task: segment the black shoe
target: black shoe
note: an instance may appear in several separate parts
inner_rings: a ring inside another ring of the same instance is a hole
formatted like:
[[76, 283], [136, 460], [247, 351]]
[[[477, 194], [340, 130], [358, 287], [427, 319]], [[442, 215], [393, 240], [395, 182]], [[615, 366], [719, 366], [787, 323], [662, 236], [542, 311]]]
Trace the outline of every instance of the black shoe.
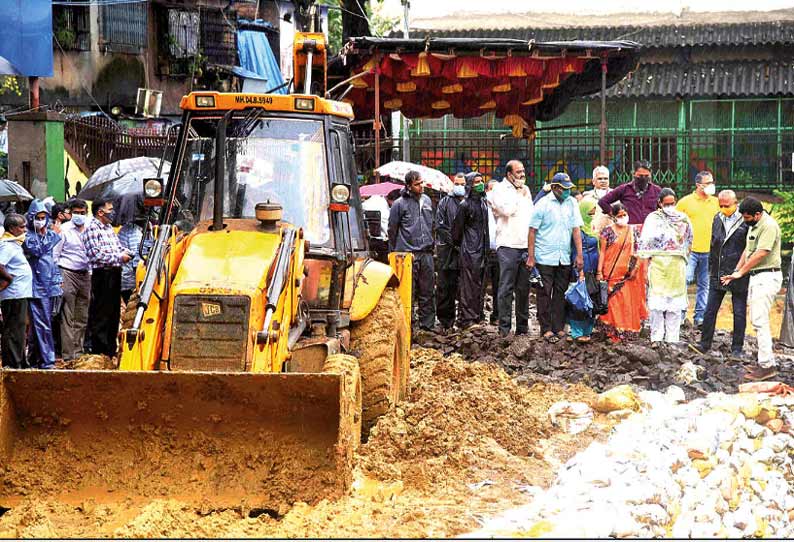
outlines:
[[508, 330], [499, 329], [499, 336], [502, 338], [507, 338], [510, 333], [510, 331]]
[[515, 335], [518, 336], [522, 335], [526, 335], [529, 333], [528, 330], [524, 329], [520, 330], [516, 330]]
[[730, 356], [733, 359], [738, 360], [742, 360], [746, 359], [746, 356], [743, 350], [732, 350]]

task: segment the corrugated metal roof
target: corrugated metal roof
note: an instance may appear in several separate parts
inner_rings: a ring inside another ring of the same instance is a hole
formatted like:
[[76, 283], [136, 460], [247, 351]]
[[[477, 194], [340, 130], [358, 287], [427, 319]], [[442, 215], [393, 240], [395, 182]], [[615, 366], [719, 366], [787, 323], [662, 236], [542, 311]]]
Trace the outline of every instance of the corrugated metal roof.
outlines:
[[[700, 24], [694, 25], [678, 24], [654, 26], [641, 26], [626, 24], [615, 26], [593, 26], [589, 27], [569, 26], [562, 20], [559, 28], [535, 28], [529, 25], [524, 28], [497, 29], [493, 28], [472, 29], [463, 31], [457, 30], [411, 29], [411, 37], [459, 37], [472, 38], [495, 37], [542, 41], [562, 41], [581, 40], [604, 41], [629, 39], [651, 48], [720, 45], [733, 45], [794, 44], [794, 20], [722, 24]], [[402, 33], [395, 33], [396, 37]]]
[[764, 61], [741, 61], [692, 64], [641, 64], [636, 71], [607, 90], [607, 96], [614, 98], [625, 98], [680, 97], [689, 98], [712, 97], [733, 97], [794, 96], [794, 60], [786, 62]]

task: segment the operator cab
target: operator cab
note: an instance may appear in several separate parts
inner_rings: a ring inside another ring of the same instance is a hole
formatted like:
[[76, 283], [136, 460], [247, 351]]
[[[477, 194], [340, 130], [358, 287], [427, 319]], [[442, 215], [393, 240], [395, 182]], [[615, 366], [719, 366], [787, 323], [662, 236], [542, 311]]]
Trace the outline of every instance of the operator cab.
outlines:
[[[288, 111], [275, 111], [258, 107], [206, 111], [185, 106], [185, 101], [199, 98], [191, 94], [183, 99], [184, 117], [169, 181], [165, 207], [165, 223], [176, 224], [182, 231], [189, 231], [200, 222], [213, 221], [209, 229], [235, 227], [238, 221], [225, 219], [251, 219], [251, 224], [257, 224], [257, 205], [280, 205], [282, 220], [302, 229], [308, 247], [305, 258], [306, 276], [303, 289], [303, 299], [311, 310], [312, 320], [324, 319], [331, 313], [336, 323], [347, 324], [346, 310], [352, 303], [354, 272], [353, 262], [369, 255], [357, 183], [349, 119], [333, 113], [338, 104], [315, 97], [308, 101], [317, 109], [330, 107], [330, 111], [297, 111], [291, 106]], [[293, 106], [294, 96], [263, 96], [259, 98], [280, 99]], [[218, 192], [215, 184], [221, 170], [223, 184]], [[226, 95], [215, 94], [214, 103], [223, 102]], [[216, 194], [221, 194], [222, 206], [215, 207]], [[222, 164], [218, 164], [219, 148]], [[229, 101], [239, 103], [239, 98]]]

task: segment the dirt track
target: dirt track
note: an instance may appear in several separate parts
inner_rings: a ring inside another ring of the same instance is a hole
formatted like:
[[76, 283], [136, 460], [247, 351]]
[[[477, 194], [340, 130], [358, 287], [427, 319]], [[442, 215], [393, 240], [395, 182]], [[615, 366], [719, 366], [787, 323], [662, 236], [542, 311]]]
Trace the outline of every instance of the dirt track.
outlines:
[[479, 520], [526, 501], [525, 485], [546, 486], [552, 481], [557, 465], [596, 438], [605, 437], [611, 423], [600, 416], [587, 432], [574, 436], [563, 434], [550, 426], [545, 412], [552, 403], [562, 399], [591, 401], [594, 392], [580, 384], [566, 389], [557, 384], [520, 385], [497, 366], [468, 362], [456, 355], [444, 357], [434, 350], [417, 348], [414, 352], [411, 397], [379, 422], [368, 443], [360, 447], [352, 492], [338, 500], [324, 500], [312, 506], [301, 503], [277, 510], [257, 508], [248, 501], [226, 507], [176, 500], [131, 498], [119, 491], [75, 497], [26, 498], [0, 507], [0, 537], [361, 537], [444, 537], [464, 533], [479, 527]]

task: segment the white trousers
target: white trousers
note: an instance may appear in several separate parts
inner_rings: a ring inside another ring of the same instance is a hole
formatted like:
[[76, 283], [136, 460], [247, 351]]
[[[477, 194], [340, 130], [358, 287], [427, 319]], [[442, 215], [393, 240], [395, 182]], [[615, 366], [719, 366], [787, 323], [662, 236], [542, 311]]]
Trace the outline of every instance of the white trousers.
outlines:
[[680, 329], [682, 318], [682, 313], [677, 310], [671, 311], [649, 310], [649, 319], [651, 334], [651, 341], [654, 342], [664, 341], [670, 343], [678, 343], [680, 339]]
[[748, 300], [751, 323], [757, 337], [758, 351], [758, 362], [761, 367], [770, 367], [776, 365], [773, 353], [773, 344], [770, 326], [770, 314], [774, 300], [782, 285], [782, 275], [781, 271], [759, 273], [750, 277], [749, 282]]

